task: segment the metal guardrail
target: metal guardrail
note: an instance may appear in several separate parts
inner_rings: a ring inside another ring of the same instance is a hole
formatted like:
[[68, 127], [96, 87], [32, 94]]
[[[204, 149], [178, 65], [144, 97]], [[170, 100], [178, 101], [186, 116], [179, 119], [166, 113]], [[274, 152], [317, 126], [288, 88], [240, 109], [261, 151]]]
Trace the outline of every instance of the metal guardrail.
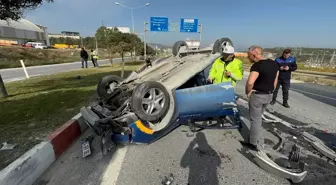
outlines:
[[[318, 77], [322, 77], [332, 79], [336, 79], [336, 73], [319, 72], [315, 71], [301, 70], [300, 70], [295, 70], [297, 71], [293, 72], [293, 74], [313, 76]], [[249, 67], [249, 68], [253, 65], [245, 65], [245, 67]]]

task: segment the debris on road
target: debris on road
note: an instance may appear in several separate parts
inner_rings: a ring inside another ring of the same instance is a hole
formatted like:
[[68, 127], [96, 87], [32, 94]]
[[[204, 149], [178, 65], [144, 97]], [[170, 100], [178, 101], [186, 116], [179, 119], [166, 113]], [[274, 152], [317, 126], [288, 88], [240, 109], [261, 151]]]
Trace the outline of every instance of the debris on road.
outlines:
[[162, 185], [171, 185], [173, 183], [174, 179], [174, 176], [171, 172], [167, 177], [166, 175], [162, 181]]
[[0, 151], [9, 150], [11, 150], [15, 148], [16, 144], [8, 144], [7, 142], [3, 142], [5, 143], [2, 143], [2, 148], [1, 146]]
[[91, 155], [91, 147], [90, 145], [92, 141], [94, 138], [93, 136], [89, 136], [89, 137], [82, 139], [82, 143], [81, 148], [82, 148], [83, 158], [87, 157], [87, 156]]

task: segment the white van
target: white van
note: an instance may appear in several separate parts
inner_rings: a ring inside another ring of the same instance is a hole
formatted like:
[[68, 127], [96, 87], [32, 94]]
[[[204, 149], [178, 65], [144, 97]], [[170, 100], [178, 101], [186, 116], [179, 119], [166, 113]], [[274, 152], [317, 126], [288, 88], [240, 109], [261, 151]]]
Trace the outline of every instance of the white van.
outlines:
[[36, 42], [27, 42], [26, 45], [30, 45], [34, 48], [41, 49], [47, 49], [47, 46], [45, 44]]

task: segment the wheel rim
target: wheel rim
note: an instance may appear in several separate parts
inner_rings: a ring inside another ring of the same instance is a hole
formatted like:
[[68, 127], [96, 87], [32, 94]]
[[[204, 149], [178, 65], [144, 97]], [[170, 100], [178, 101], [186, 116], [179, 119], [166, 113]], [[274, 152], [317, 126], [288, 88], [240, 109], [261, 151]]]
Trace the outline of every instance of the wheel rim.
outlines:
[[142, 98], [142, 107], [144, 112], [149, 115], [154, 115], [160, 113], [164, 106], [166, 101], [165, 102], [165, 97], [163, 91], [157, 88], [151, 88], [150, 90], [146, 92], [144, 96]]

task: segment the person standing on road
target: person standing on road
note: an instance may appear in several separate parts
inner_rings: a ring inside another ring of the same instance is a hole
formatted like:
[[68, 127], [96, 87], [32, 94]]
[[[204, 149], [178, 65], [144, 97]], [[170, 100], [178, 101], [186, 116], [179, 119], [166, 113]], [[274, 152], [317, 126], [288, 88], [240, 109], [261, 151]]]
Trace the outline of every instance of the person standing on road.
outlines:
[[243, 145], [248, 147], [253, 150], [258, 151], [259, 147], [262, 143], [259, 135], [261, 131], [262, 117], [263, 113], [268, 105], [272, 99], [272, 94], [277, 85], [279, 73], [279, 68], [276, 62], [270, 59], [265, 59], [262, 55], [262, 48], [259, 46], [251, 46], [248, 51], [248, 58], [253, 65], [251, 67], [249, 76], [246, 84], [245, 91], [246, 94], [249, 99], [249, 111], [251, 124], [249, 138], [249, 142], [241, 142]]
[[91, 59], [94, 67], [99, 67], [98, 65], [98, 61], [97, 63], [98, 59], [98, 56], [96, 50], [91, 49]]
[[87, 52], [84, 48], [83, 46], [80, 53], [80, 55], [82, 63], [82, 68], [84, 68], [84, 64], [85, 62], [85, 67], [88, 68], [88, 62], [87, 64], [88, 58], [89, 57]]
[[233, 47], [231, 46], [224, 46], [222, 56], [215, 60], [211, 67], [207, 81], [214, 84], [225, 82], [231, 82], [233, 86], [236, 86], [236, 82], [243, 79], [243, 72], [244, 70], [242, 61], [236, 58], [235, 57], [234, 52], [235, 52]]
[[290, 56], [291, 52], [291, 50], [289, 49], [285, 49], [283, 52], [282, 56], [275, 59], [275, 60], [279, 66], [280, 70], [279, 75], [279, 80], [276, 88], [273, 94], [273, 96], [272, 100], [270, 104], [273, 105], [276, 103], [276, 100], [279, 88], [280, 88], [280, 84], [282, 86], [283, 98], [283, 106], [287, 108], [291, 108], [290, 107], [288, 103], [289, 96], [289, 92], [291, 76], [291, 72], [297, 70], [297, 67], [296, 60], [294, 57]]

